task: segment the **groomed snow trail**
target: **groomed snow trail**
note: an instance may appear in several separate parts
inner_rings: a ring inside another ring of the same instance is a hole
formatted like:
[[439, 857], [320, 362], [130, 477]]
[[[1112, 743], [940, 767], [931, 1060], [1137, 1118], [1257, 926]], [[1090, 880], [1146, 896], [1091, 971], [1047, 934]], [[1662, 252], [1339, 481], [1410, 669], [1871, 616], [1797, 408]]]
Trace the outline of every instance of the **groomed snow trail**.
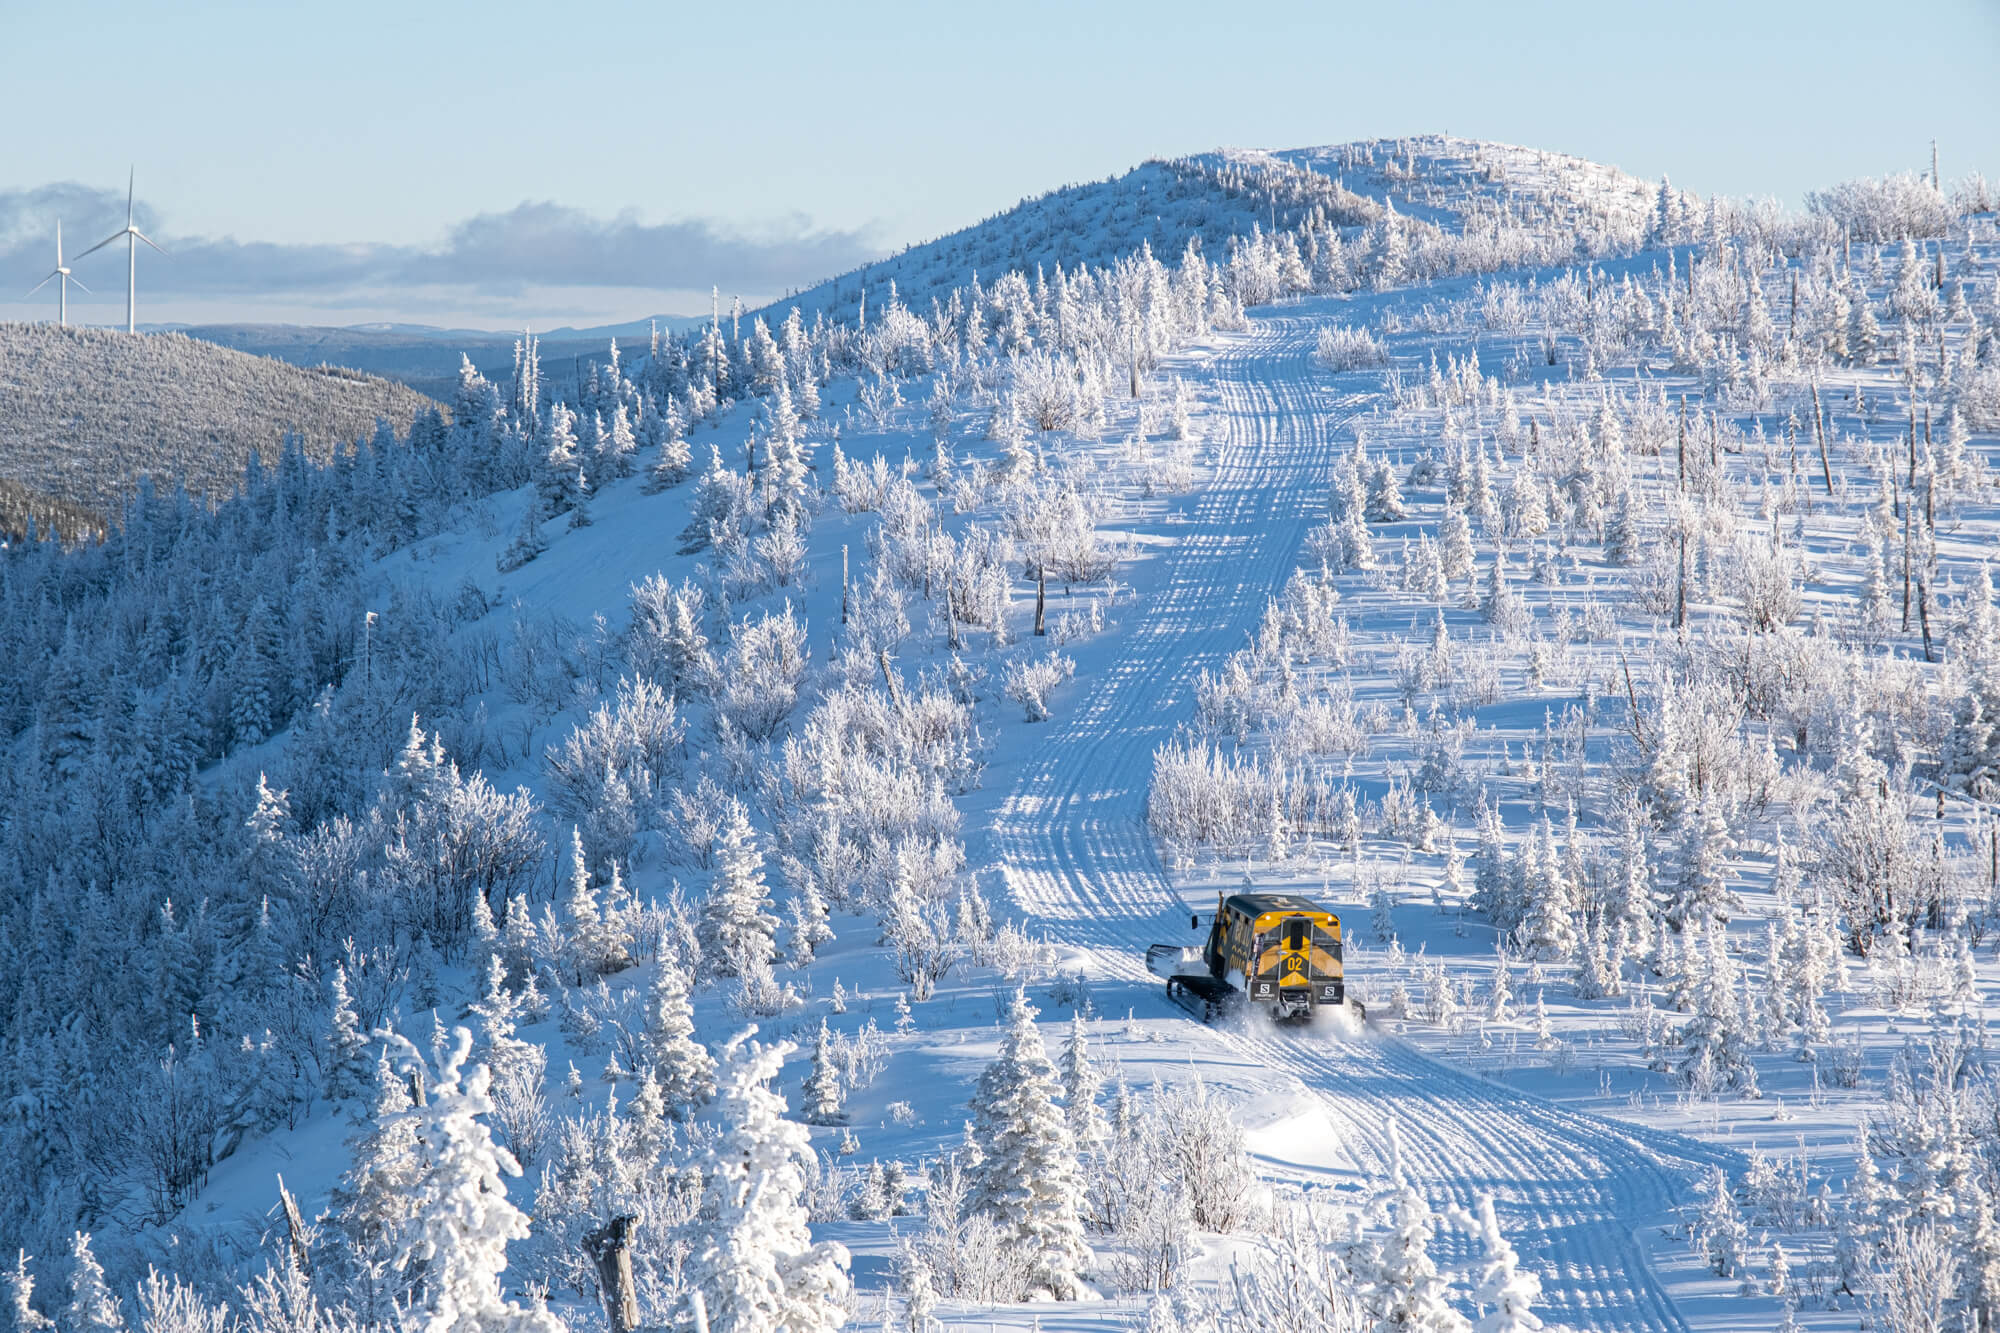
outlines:
[[[1057, 942], [1089, 952], [1100, 976], [1141, 979], [1147, 942], [1189, 940], [1186, 908], [1164, 875], [1145, 825], [1145, 800], [1154, 751], [1193, 715], [1193, 681], [1242, 644], [1294, 568], [1306, 529], [1325, 515], [1327, 478], [1346, 422], [1368, 405], [1366, 395], [1338, 395], [1311, 361], [1316, 322], [1282, 310], [1261, 315], [1210, 364], [1227, 426], [1213, 479], [1197, 498], [1178, 541], [1153, 575], [1112, 660], [1090, 670], [1068, 712], [1046, 726], [997, 807], [992, 839], [1016, 901]], [[1464, 1204], [1490, 1191], [1514, 1241], [1545, 1281], [1545, 1316], [1575, 1329], [1682, 1330], [1687, 1326], [1651, 1268], [1642, 1236], [1689, 1200], [1696, 1171], [1731, 1156], [1677, 1136], [1634, 1129], [1564, 1109], [1444, 1066], [1376, 1030], [1352, 1037], [1264, 1026], [1253, 1017], [1229, 1029], [1207, 1029], [1187, 1018], [1190, 1041], [1236, 1063], [1263, 1065], [1274, 1099], [1308, 1088], [1354, 1160], [1373, 1173], [1387, 1169], [1390, 1120], [1398, 1127], [1405, 1170], [1435, 1203]]]

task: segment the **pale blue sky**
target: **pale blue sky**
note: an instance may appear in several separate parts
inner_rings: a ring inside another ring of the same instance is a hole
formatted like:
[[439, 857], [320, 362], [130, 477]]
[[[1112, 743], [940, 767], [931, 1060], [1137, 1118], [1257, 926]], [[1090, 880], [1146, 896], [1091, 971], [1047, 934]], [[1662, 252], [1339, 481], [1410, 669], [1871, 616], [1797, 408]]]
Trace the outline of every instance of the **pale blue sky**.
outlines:
[[[1572, 152], [1707, 193], [1770, 194], [1796, 206], [1805, 190], [1855, 175], [1928, 167], [1928, 139], [1941, 139], [1947, 180], [1975, 167], [2000, 176], [2000, 1], [1708, 0], [1662, 5], [1427, 0], [1400, 4], [920, 4], [916, 3], [598, 6], [346, 2], [332, 6], [1, 3], [0, 318], [43, 317], [19, 295], [47, 269], [52, 213], [63, 211], [71, 254], [106, 232], [103, 191], [121, 192], [129, 163], [159, 239], [205, 257], [174, 272], [141, 258], [141, 318], [401, 319], [486, 325], [630, 317], [691, 304], [709, 275], [755, 299], [825, 275], [822, 268], [960, 227], [1045, 188], [1118, 172], [1146, 158], [1230, 145], [1285, 147], [1438, 130]], [[408, 267], [475, 242], [482, 262], [454, 267], [437, 287], [402, 297], [380, 277], [382, 252]], [[593, 255], [646, 254], [649, 243], [689, 254], [688, 273], [615, 279]], [[110, 319], [123, 271], [102, 252], [77, 270], [102, 299], [77, 298], [87, 319]], [[490, 277], [516, 255], [546, 277], [524, 290]]]

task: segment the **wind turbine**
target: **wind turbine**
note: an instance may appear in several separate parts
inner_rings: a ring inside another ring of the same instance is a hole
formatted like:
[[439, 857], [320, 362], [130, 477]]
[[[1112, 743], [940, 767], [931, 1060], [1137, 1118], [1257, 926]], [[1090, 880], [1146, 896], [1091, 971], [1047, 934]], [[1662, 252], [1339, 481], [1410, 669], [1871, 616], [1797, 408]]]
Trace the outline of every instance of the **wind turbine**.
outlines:
[[66, 326], [66, 310], [67, 286], [73, 281], [87, 293], [90, 289], [72, 276], [71, 269], [64, 264], [62, 248], [61, 225], [58, 219], [56, 226], [56, 264], [52, 272], [26, 294], [32, 295], [51, 281], [59, 281], [59, 326]]
[[134, 223], [133, 177], [128, 174], [128, 220], [126, 226], [79, 255], [79, 259], [122, 238], [128, 240], [128, 333], [136, 333], [136, 246], [141, 240], [164, 256], [168, 253], [140, 231]]

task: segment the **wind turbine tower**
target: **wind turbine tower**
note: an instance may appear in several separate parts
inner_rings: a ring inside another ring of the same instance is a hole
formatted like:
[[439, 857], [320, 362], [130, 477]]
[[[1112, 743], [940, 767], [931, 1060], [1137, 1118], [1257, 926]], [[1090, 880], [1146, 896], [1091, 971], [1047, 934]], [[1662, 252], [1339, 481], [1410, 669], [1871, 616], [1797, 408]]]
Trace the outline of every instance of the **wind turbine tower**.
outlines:
[[126, 226], [79, 255], [79, 259], [122, 238], [128, 241], [128, 333], [136, 333], [136, 245], [142, 241], [164, 256], [168, 253], [140, 231], [134, 223], [133, 177], [128, 174], [128, 218]]
[[67, 286], [73, 281], [86, 292], [89, 288], [73, 277], [70, 268], [65, 265], [63, 258], [61, 224], [59, 220], [56, 225], [56, 257], [55, 268], [34, 288], [30, 289], [29, 296], [51, 281], [57, 281], [59, 285], [59, 326], [66, 326]]

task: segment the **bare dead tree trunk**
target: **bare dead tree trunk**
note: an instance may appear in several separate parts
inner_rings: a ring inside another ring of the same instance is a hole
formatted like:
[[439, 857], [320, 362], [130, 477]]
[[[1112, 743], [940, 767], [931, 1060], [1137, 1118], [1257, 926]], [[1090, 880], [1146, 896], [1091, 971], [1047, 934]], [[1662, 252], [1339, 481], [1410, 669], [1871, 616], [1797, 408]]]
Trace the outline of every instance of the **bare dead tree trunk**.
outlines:
[[883, 678], [893, 709], [900, 715], [905, 711], [899, 681], [892, 669], [885, 649], [878, 648], [877, 654], [878, 666]]
[[1934, 661], [1931, 630], [1928, 614], [1928, 604], [1927, 581], [1918, 579], [1918, 606], [1925, 660], [1928, 664]]
[[1913, 397], [1908, 410], [1907, 444], [1908, 457], [1906, 487], [1914, 494], [1916, 470], [1916, 439], [1917, 427], [1915, 402]]
[[309, 1248], [305, 1225], [295, 1198], [287, 1188], [280, 1174], [277, 1182], [281, 1205], [286, 1221], [289, 1257], [299, 1275], [309, 1279], [311, 1275]]
[[1045, 569], [1038, 561], [1037, 568], [1037, 590], [1034, 625], [1034, 635], [1041, 636], [1045, 635], [1044, 620], [1046, 591], [1045, 578]]
[[633, 1333], [640, 1321], [631, 1256], [631, 1238], [638, 1221], [635, 1216], [623, 1215], [586, 1234], [583, 1244], [596, 1266], [611, 1333]]
[[1818, 383], [1815, 379], [1812, 388], [1812, 394], [1814, 421], [1814, 432], [1822, 461], [1824, 485], [1828, 496], [1833, 496], [1833, 487], [1831, 478], [1830, 461]]
[[1684, 628], [1686, 621], [1687, 544], [1685, 528], [1679, 533], [1679, 554], [1675, 617], [1674, 624], [1676, 629]]
[[849, 556], [848, 545], [844, 543], [842, 547], [841, 621], [841, 625], [847, 625], [849, 617]]
[[1903, 513], [1903, 538], [1902, 561], [1903, 598], [1902, 609], [1902, 631], [1907, 632], [1910, 626], [1912, 583], [1910, 538], [1910, 511], [1906, 504]]
[[1677, 489], [1684, 494], [1686, 487], [1687, 403], [1686, 396], [1682, 394], [1677, 441]]

